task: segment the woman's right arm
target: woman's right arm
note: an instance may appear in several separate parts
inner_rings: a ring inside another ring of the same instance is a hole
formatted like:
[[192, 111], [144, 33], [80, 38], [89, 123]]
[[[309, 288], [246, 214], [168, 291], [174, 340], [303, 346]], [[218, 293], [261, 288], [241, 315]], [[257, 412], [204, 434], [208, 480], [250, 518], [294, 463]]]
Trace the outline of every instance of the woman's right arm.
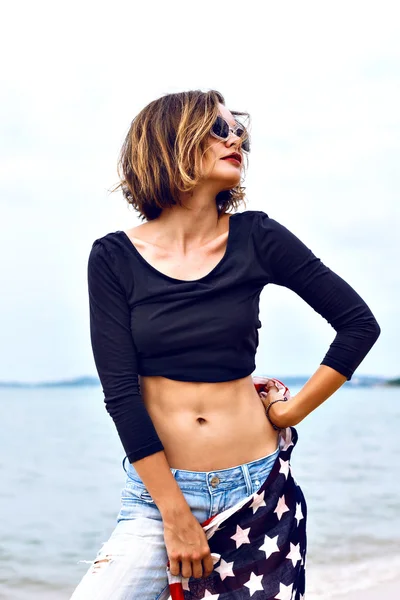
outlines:
[[173, 575], [179, 575], [179, 556], [187, 557], [182, 561], [182, 576], [202, 577], [201, 560], [203, 559], [206, 574], [211, 573], [213, 566], [205, 532], [192, 513], [181, 490], [171, 472], [162, 444], [142, 399], [138, 376], [138, 360], [130, 326], [130, 310], [115, 257], [102, 241], [97, 240], [93, 243], [88, 262], [88, 282], [91, 342], [95, 364], [103, 390], [105, 406], [113, 420], [128, 459], [134, 466], [160, 512], [164, 523], [167, 549], [171, 565], [170, 570]]

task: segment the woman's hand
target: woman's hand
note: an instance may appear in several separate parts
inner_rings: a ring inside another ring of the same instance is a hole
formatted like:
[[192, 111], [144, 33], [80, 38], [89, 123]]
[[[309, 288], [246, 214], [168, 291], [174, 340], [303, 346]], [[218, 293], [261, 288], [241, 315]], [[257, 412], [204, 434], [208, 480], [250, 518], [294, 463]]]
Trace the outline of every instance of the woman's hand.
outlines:
[[213, 572], [213, 562], [207, 538], [203, 528], [191, 512], [187, 511], [179, 515], [175, 519], [164, 521], [164, 540], [170, 564], [169, 568], [172, 575], [188, 578], [192, 576], [196, 578], [206, 578]]
[[[271, 407], [268, 414], [271, 420], [277, 427], [282, 428], [288, 427], [290, 425], [289, 421], [288, 406], [289, 400], [285, 402], [276, 402]], [[278, 399], [283, 399], [284, 395], [282, 391], [278, 391], [277, 387], [271, 379], [265, 385], [266, 392], [262, 390], [259, 395], [265, 409], [266, 409], [271, 401]]]

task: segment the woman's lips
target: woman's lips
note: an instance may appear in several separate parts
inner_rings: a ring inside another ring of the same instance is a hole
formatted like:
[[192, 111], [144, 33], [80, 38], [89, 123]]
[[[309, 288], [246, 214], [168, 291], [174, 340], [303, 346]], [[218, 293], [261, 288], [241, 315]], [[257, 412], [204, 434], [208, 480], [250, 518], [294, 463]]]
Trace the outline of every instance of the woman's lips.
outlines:
[[223, 160], [227, 160], [232, 162], [240, 166], [241, 165], [240, 161], [232, 157], [228, 157], [226, 158], [221, 159]]

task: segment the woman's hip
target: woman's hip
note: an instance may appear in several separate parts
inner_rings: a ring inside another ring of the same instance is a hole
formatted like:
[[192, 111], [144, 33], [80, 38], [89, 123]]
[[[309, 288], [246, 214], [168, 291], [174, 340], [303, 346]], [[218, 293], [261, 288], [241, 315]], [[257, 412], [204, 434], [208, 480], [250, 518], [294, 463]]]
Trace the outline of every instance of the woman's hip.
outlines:
[[[171, 472], [178, 484], [192, 512], [200, 523], [225, 510], [255, 493], [267, 478], [279, 454], [279, 448], [276, 448], [273, 452], [255, 460], [225, 469], [215, 469], [211, 471], [193, 471], [181, 469], [170, 468]], [[149, 492], [134, 467], [125, 458], [123, 464], [126, 474], [125, 486], [121, 494], [121, 505], [117, 520], [133, 519], [139, 516], [147, 516], [161, 521], [161, 515]]]

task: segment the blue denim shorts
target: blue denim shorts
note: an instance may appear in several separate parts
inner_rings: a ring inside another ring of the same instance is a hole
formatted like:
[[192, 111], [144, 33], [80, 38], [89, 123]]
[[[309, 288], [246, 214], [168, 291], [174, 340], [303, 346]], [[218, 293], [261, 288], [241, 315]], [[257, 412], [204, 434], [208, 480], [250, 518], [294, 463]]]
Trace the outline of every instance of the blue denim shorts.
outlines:
[[[103, 544], [96, 557], [91, 566], [69, 600], [165, 600], [170, 596], [166, 570], [168, 559], [164, 542], [164, 528], [160, 511], [133, 466], [124, 459], [123, 466], [126, 473], [125, 485], [121, 493], [121, 502], [116, 526], [109, 539]], [[171, 468], [171, 472], [178, 484], [195, 518], [202, 523], [212, 516], [225, 510], [255, 493], [266, 480], [279, 453], [279, 446], [274, 452], [256, 460], [229, 468], [210, 471], [193, 471]]]
[[[212, 516], [234, 505], [242, 499], [255, 493], [267, 477], [279, 452], [279, 447], [274, 452], [266, 456], [244, 464], [229, 468], [210, 471], [193, 471], [171, 468], [170, 469], [195, 517], [201, 523]], [[161, 519], [161, 514], [133, 465], [124, 459], [123, 466], [127, 475], [124, 488], [121, 495], [121, 507], [117, 518], [117, 522], [137, 516], [139, 511], [142, 515]]]

